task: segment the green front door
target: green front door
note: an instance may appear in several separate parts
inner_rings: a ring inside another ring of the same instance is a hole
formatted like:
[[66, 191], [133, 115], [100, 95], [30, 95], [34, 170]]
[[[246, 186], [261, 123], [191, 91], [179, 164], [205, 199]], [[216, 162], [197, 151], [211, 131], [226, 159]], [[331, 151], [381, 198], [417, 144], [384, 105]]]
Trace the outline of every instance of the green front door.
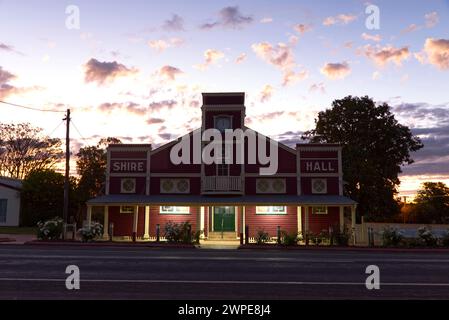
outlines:
[[219, 232], [235, 231], [235, 207], [232, 207], [229, 206], [225, 207], [214, 207], [214, 217], [213, 223], [214, 227], [214, 231]]

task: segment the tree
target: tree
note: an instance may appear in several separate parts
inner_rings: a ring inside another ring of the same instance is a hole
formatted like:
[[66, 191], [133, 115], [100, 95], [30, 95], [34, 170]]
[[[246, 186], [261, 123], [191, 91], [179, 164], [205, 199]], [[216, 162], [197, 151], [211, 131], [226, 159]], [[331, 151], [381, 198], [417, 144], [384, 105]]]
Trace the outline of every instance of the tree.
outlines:
[[41, 128], [37, 128], [28, 123], [12, 124], [4, 124], [0, 123], [0, 175], [9, 176], [14, 178], [23, 179], [31, 172], [35, 170], [50, 169], [65, 156], [61, 148], [61, 143], [60, 139], [53, 139], [43, 135]]
[[305, 132], [302, 138], [307, 139], [311, 142], [337, 143], [343, 146], [343, 178], [345, 182], [345, 194], [358, 202], [357, 215], [363, 215], [371, 220], [379, 220], [392, 218], [399, 213], [399, 205], [395, 198], [400, 181], [398, 177], [402, 165], [412, 163], [411, 152], [419, 150], [423, 145], [418, 137], [413, 136], [409, 128], [398, 123], [391, 111], [387, 103], [377, 105], [368, 97], [356, 97], [348, 96], [340, 100], [335, 100], [332, 104], [332, 108], [318, 113], [315, 129]]
[[79, 199], [82, 205], [88, 200], [104, 193], [106, 168], [107, 166], [107, 158], [106, 147], [110, 144], [114, 143], [117, 144], [122, 142], [116, 138], [107, 138], [105, 139], [101, 139], [97, 145], [85, 147], [80, 149], [77, 155], [77, 172], [79, 176], [78, 189]]
[[414, 200], [415, 204], [414, 208], [411, 214], [417, 223], [439, 223], [444, 224], [449, 223], [449, 188], [443, 182], [424, 182], [418, 191]]
[[[61, 174], [49, 169], [39, 169], [29, 173], [23, 181], [21, 193], [21, 225], [26, 226], [36, 226], [37, 222], [44, 221], [57, 216], [62, 217], [62, 211], [64, 199], [64, 176]], [[74, 179], [70, 180], [70, 199], [76, 199], [75, 188], [76, 183]], [[77, 201], [71, 201], [70, 213], [76, 211]]]

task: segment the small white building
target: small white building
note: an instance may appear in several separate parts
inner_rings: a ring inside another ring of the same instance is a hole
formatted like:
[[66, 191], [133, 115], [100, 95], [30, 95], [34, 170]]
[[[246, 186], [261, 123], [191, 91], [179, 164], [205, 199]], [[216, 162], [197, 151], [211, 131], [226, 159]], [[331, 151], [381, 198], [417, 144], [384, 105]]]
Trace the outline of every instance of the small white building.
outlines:
[[19, 226], [20, 216], [20, 192], [22, 185], [22, 181], [20, 180], [4, 177], [0, 177], [0, 226]]

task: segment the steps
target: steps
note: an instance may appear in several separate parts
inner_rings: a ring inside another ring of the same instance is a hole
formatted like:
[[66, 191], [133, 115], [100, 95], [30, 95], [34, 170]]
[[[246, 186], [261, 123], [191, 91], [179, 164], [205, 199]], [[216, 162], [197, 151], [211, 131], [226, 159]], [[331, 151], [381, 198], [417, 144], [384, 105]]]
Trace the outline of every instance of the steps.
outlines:
[[237, 239], [236, 233], [234, 232], [209, 232], [208, 236], [208, 240], [215, 241], [236, 241]]

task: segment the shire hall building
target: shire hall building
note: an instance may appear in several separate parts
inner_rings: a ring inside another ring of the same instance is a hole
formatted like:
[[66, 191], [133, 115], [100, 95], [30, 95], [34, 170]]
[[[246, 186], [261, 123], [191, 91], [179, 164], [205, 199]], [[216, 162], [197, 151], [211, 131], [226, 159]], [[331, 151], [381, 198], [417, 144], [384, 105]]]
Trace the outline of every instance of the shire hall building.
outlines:
[[[245, 126], [245, 93], [203, 93], [202, 118], [201, 127], [176, 140], [153, 149], [150, 144], [111, 144], [107, 150], [107, 166], [105, 195], [87, 201], [87, 222], [91, 223], [94, 209], [103, 211], [104, 236], [122, 239], [146, 240], [155, 239], [158, 228], [162, 237], [165, 224], [169, 222], [190, 222], [193, 231], [202, 231], [203, 240], [214, 239], [252, 240], [259, 230], [264, 230], [271, 237], [276, 237], [279, 229], [289, 233], [316, 234], [324, 230], [353, 229], [355, 225], [355, 202], [343, 195], [342, 164], [342, 148], [337, 144], [298, 144], [293, 148], [273, 140]], [[217, 134], [223, 136], [221, 152], [211, 151], [216, 161], [211, 162], [203, 156], [210, 149], [211, 141], [217, 141]], [[227, 132], [243, 132], [245, 137], [240, 143], [235, 139], [228, 141]], [[205, 134], [212, 131], [213, 139], [205, 140]], [[240, 150], [244, 154], [241, 162], [236, 159]], [[185, 154], [181, 146], [188, 147], [189, 153]], [[247, 135], [250, 131], [255, 139], [250, 140]], [[267, 163], [267, 155], [276, 164]], [[276, 170], [268, 170], [270, 165]]]

